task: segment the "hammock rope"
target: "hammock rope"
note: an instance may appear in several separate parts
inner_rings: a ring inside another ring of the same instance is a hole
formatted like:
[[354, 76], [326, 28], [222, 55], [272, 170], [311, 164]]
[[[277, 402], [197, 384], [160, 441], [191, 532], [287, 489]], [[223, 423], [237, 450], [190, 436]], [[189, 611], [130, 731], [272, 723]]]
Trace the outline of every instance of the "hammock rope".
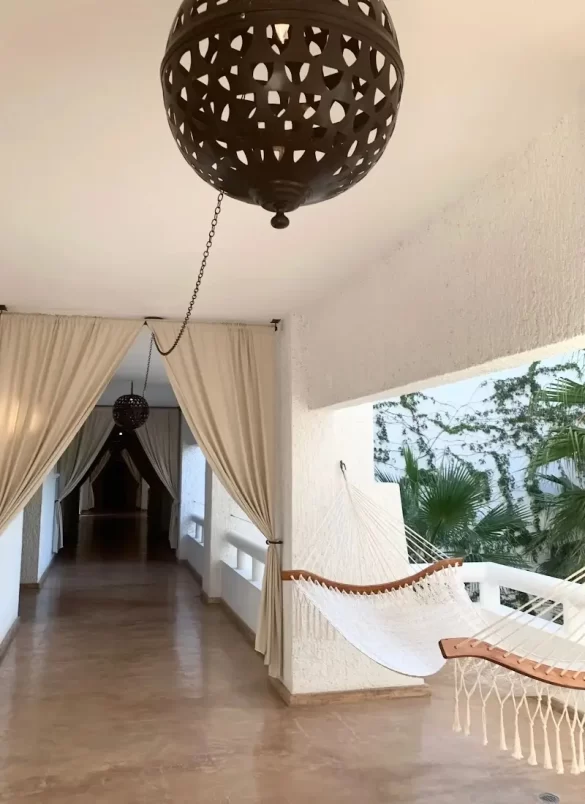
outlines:
[[[479, 709], [481, 734], [484, 744], [489, 741], [489, 725], [495, 710], [500, 747], [521, 760], [526, 752], [529, 765], [540, 764], [561, 774], [569, 758], [571, 774], [585, 773], [585, 586], [585, 568], [558, 582], [545, 598], [534, 596], [518, 609], [499, 615], [471, 602], [460, 575], [461, 560], [449, 556], [348, 481], [345, 471], [343, 482], [315, 535], [299, 570], [283, 570], [282, 577], [293, 584], [293, 613], [295, 630], [315, 638], [344, 638], [376, 663], [406, 676], [424, 678], [439, 672], [449, 660], [455, 671], [454, 730], [472, 733], [475, 700]], [[560, 622], [568, 605], [583, 609], [583, 615], [568, 625]]]

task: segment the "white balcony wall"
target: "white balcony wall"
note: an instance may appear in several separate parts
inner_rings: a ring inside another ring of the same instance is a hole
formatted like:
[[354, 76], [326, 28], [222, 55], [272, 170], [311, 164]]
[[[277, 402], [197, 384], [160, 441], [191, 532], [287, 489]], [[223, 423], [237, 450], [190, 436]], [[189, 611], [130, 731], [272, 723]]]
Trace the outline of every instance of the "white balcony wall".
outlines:
[[204, 574], [205, 561], [203, 535], [204, 521], [202, 517], [194, 516], [189, 525], [189, 531], [182, 539], [182, 560], [186, 560], [196, 574], [202, 579]]
[[226, 536], [226, 540], [231, 548], [221, 564], [222, 590], [222, 598], [229, 607], [248, 628], [251, 632], [256, 633], [259, 608], [267, 547], [263, 539], [245, 537], [231, 531]]
[[23, 516], [23, 531], [21, 573], [20, 579], [22, 584], [36, 584], [43, 578], [53, 559], [53, 537], [55, 525], [55, 506], [57, 475], [55, 467], [49, 472], [42, 485], [24, 509]]
[[21, 511], [0, 535], [0, 647], [17, 619], [19, 604], [21, 556], [22, 552], [23, 515]]
[[360, 270], [339, 289], [305, 311], [310, 349], [310, 378], [307, 391], [311, 409], [430, 387], [474, 374], [529, 362], [526, 353], [556, 344], [555, 351], [569, 351], [574, 340], [582, 346], [585, 329], [582, 302], [585, 291], [585, 206], [582, 199], [585, 180], [585, 105], [581, 105], [523, 151], [505, 159], [491, 175], [465, 193], [461, 200], [442, 210], [432, 220], [392, 246], [375, 267]]

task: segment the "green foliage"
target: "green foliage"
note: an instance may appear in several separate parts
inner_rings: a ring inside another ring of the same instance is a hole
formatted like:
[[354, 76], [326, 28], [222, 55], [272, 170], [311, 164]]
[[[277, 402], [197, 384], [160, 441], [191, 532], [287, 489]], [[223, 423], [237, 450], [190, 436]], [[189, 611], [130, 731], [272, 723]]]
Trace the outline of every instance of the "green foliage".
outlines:
[[[531, 527], [536, 533], [540, 532], [543, 503], [537, 475], [543, 445], [552, 433], [566, 433], [569, 426], [582, 436], [579, 445], [585, 456], [585, 431], [575, 427], [575, 415], [569, 404], [584, 404], [585, 392], [579, 382], [558, 375], [574, 374], [578, 380], [583, 379], [582, 352], [573, 360], [565, 360], [549, 366], [536, 361], [518, 376], [486, 381], [479, 387], [484, 396], [479, 405], [473, 401], [459, 408], [440, 403], [431, 396], [418, 392], [378, 404], [375, 408], [376, 441], [374, 453], [375, 461], [396, 470], [401, 467], [405, 444], [414, 450], [427, 468], [432, 469], [452, 460], [484, 475], [484, 482], [490, 489], [491, 497], [511, 508], [522, 498], [527, 499], [530, 509]], [[388, 433], [398, 431], [401, 435], [400, 441], [392, 443]], [[552, 377], [555, 381], [547, 389], [542, 390]], [[549, 448], [561, 450], [561, 442]], [[521, 472], [512, 469], [520, 464]], [[565, 404], [558, 404], [561, 396]]]
[[581, 475], [585, 472], [585, 429], [571, 425], [551, 434], [534, 453], [532, 461], [533, 467], [538, 468], [560, 461], [570, 461]]
[[541, 475], [542, 479], [556, 487], [556, 493], [542, 492], [543, 509], [547, 520], [546, 528], [534, 539], [532, 547], [536, 550], [546, 548], [549, 557], [542, 563], [541, 570], [545, 573], [559, 577], [567, 577], [585, 565], [585, 488], [565, 476]]
[[585, 565], [585, 429], [577, 419], [582, 417], [582, 411], [585, 404], [585, 385], [568, 378], [559, 378], [540, 393], [541, 397], [565, 413], [570, 420], [568, 424], [553, 431], [533, 456], [532, 465], [535, 470], [551, 464], [558, 474], [542, 474], [538, 477], [552, 486], [555, 492], [542, 492], [541, 497], [542, 512], [546, 518], [546, 526], [534, 541], [535, 548], [546, 547], [549, 556], [542, 566], [543, 571], [553, 575], [570, 575]]
[[376, 472], [378, 480], [385, 482], [396, 482], [400, 484], [404, 518], [407, 525], [444, 551], [453, 556], [462, 557], [469, 561], [492, 561], [520, 566], [525, 565], [518, 548], [527, 542], [526, 522], [522, 512], [518, 507], [505, 504], [489, 506], [489, 488], [486, 484], [484, 475], [471, 467], [452, 461], [437, 467], [422, 469], [412, 450], [404, 449], [405, 471], [399, 478], [386, 468], [378, 466]]
[[568, 406], [578, 405], [582, 407], [585, 406], [585, 385], [569, 378], [559, 378], [541, 391], [540, 396], [543, 400], [552, 403]]
[[[540, 569], [553, 575], [567, 575], [585, 564], [585, 389], [582, 351], [573, 359], [546, 366], [536, 361], [518, 376], [485, 381], [480, 387], [481, 400], [456, 408], [419, 392], [381, 403], [375, 407], [376, 440], [374, 453], [380, 479], [393, 477], [401, 484], [405, 519], [410, 526], [452, 554], [461, 553], [470, 559], [517, 563], [522, 552], [534, 559], [547, 555]], [[392, 443], [391, 439], [398, 430], [401, 439]], [[549, 475], [542, 475], [542, 468], [549, 466]]]

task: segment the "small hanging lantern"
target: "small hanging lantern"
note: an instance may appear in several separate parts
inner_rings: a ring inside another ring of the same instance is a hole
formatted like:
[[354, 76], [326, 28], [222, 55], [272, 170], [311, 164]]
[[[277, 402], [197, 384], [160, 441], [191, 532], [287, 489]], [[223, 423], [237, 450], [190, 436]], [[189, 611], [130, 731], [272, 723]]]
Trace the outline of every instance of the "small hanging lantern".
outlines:
[[161, 68], [163, 95], [170, 127], [182, 155], [198, 175], [217, 190], [275, 213], [272, 223], [275, 228], [285, 228], [289, 222], [286, 214], [302, 205], [327, 200], [347, 190], [367, 175], [383, 153], [395, 127], [404, 79], [404, 70], [394, 27], [383, 0], [192, 0], [184, 0], [174, 21]]
[[149, 415], [149, 406], [147, 400], [142, 396], [133, 393], [133, 382], [131, 385], [131, 394], [119, 397], [115, 402], [113, 408], [113, 418], [115, 423], [124, 431], [133, 431], [144, 425], [148, 419]]

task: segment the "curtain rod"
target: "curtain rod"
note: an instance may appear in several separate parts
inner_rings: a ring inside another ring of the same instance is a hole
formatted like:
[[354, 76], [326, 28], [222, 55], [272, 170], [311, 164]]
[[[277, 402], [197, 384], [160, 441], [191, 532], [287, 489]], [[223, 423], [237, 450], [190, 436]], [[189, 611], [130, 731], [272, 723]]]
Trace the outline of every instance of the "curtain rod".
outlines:
[[[272, 328], [276, 331], [278, 331], [278, 327], [281, 322], [281, 319], [272, 319], [268, 324], [264, 323], [228, 322], [208, 321], [192, 321], [189, 323], [210, 326], [225, 326], [247, 328]], [[144, 319], [144, 326], [148, 326], [148, 321], [165, 321], [171, 323], [180, 323], [180, 321], [176, 319], [168, 319], [159, 317], [149, 316]]]
[[[166, 321], [172, 323], [180, 323], [180, 319], [165, 318], [158, 316], [148, 316], [142, 317], [138, 316], [129, 318], [104, 316], [76, 313], [78, 314], [51, 313], [16, 311], [9, 311], [6, 306], [0, 304], [0, 314], [6, 314], [12, 316], [37, 316], [50, 317], [73, 318], [89, 318], [109, 320], [131, 320], [138, 321], [142, 318], [144, 326], [148, 326], [148, 321]], [[227, 326], [247, 328], [253, 327], [266, 328], [272, 328], [277, 332], [281, 319], [274, 318], [268, 323], [231, 322], [229, 321], [194, 321], [191, 323], [213, 326]]]
[[[178, 403], [176, 406], [162, 405], [157, 406], [149, 405], [149, 410], [165, 410], [180, 411], [181, 409]], [[114, 404], [96, 404], [93, 409], [99, 408], [102, 409], [112, 409]], [[114, 429], [119, 425], [113, 424]]]

